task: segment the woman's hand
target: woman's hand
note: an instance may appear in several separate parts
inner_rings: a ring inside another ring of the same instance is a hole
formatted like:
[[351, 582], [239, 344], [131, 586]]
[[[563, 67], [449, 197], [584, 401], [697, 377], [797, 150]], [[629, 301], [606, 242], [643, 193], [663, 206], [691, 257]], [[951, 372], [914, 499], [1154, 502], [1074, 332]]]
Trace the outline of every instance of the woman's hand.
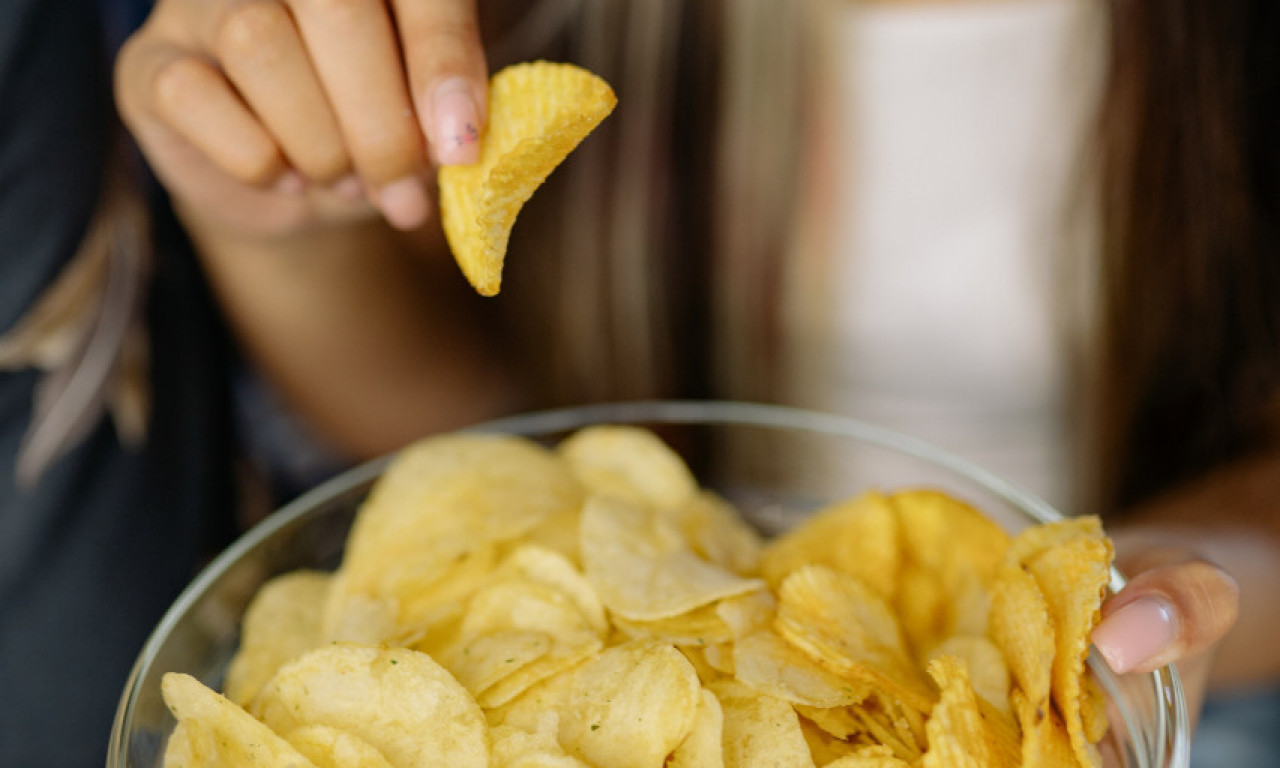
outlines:
[[474, 162], [485, 114], [487, 74], [473, 0], [159, 0], [145, 24], [123, 47], [115, 70], [119, 110], [159, 176], [187, 215], [240, 236], [270, 238], [324, 225], [381, 216], [399, 229], [415, 229], [430, 217], [429, 165]]
[[1092, 641], [1114, 673], [1146, 673], [1166, 664], [1178, 665], [1193, 717], [1199, 712], [1208, 683], [1213, 652], [1237, 621], [1241, 593], [1235, 577], [1205, 558], [1205, 536], [1163, 528], [1132, 527], [1113, 535], [1117, 548], [1117, 565], [1128, 578], [1127, 586], [1103, 606], [1103, 621], [1093, 630]]

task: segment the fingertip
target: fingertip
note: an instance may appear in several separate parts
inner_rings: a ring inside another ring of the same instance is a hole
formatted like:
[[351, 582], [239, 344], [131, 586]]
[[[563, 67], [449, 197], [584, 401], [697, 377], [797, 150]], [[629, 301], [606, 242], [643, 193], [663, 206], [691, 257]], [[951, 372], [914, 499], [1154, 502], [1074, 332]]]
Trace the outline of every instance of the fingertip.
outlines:
[[1160, 598], [1145, 596], [1133, 600], [1107, 614], [1092, 632], [1092, 642], [1114, 673], [1127, 674], [1158, 660], [1174, 646], [1179, 634], [1179, 618], [1173, 606]]
[[424, 133], [430, 137], [436, 161], [441, 165], [472, 164], [478, 161], [480, 156], [480, 143], [483, 125], [478, 101], [472, 84], [462, 77], [450, 77], [437, 84], [432, 91], [429, 99], [428, 124], [424, 126]]
[[417, 176], [406, 176], [385, 185], [378, 189], [375, 202], [389, 223], [398, 229], [407, 230], [415, 229], [425, 223], [429, 215], [430, 208], [425, 185]]

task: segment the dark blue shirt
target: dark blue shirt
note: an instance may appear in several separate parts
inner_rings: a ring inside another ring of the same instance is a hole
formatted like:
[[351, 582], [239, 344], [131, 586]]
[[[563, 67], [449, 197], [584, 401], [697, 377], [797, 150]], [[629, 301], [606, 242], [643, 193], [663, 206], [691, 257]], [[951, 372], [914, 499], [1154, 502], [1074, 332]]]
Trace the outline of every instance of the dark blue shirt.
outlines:
[[[104, 763], [110, 724], [129, 669], [152, 627], [211, 549], [226, 542], [232, 505], [225, 339], [198, 267], [165, 205], [155, 205], [156, 268], [147, 293], [152, 409], [147, 442], [140, 450], [123, 449], [109, 418], [101, 418], [87, 438], [50, 468], [33, 488], [19, 488], [12, 473], [19, 443], [30, 422], [37, 371], [0, 372], [0, 767], [100, 768]], [[111, 106], [110, 46], [96, 0], [3, 0], [0, 12], [0, 333], [10, 330], [74, 254], [94, 208], [110, 148], [120, 135]], [[137, 9], [119, 5], [112, 19], [125, 24], [138, 20]]]

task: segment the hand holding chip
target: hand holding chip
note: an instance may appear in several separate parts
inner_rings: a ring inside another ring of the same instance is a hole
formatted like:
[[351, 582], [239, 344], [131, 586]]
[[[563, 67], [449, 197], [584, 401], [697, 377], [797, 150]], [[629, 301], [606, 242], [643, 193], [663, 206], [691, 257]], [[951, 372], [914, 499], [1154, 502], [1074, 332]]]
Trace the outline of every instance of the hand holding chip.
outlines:
[[121, 112], [166, 186], [185, 207], [237, 232], [265, 236], [282, 235], [320, 224], [371, 218], [377, 212], [399, 229], [415, 229], [429, 217], [428, 163], [475, 163], [486, 114], [486, 68], [473, 0], [313, 2], [305, 0], [159, 0], [145, 25], [125, 44], [117, 68], [117, 94]]

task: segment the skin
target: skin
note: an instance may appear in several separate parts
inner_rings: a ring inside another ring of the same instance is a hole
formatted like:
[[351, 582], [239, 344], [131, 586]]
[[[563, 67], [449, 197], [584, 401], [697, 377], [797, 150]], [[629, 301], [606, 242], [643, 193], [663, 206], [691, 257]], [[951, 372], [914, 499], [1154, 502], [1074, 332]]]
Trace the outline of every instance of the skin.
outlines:
[[[511, 379], [483, 326], [485, 306], [459, 280], [436, 226], [429, 182], [435, 162], [473, 162], [479, 146], [448, 144], [459, 123], [457, 104], [470, 100], [477, 126], [483, 126], [486, 72], [474, 0], [159, 0], [145, 25], [126, 43], [117, 65], [117, 98], [122, 116], [178, 206], [242, 347], [290, 403], [325, 439], [355, 458], [382, 454], [419, 435], [470, 423], [514, 406]], [[1169, 643], [1130, 671], [1141, 672], [1171, 661], [1184, 666], [1194, 707], [1199, 705], [1216, 648], [1215, 682], [1227, 684], [1280, 677], [1280, 651], [1267, 630], [1280, 622], [1264, 585], [1280, 583], [1280, 535], [1269, 500], [1280, 497], [1280, 460], [1268, 454], [1205, 478], [1138, 511], [1116, 537], [1121, 564], [1131, 584], [1104, 607], [1105, 618], [1142, 597], [1162, 601], [1172, 622]]]

